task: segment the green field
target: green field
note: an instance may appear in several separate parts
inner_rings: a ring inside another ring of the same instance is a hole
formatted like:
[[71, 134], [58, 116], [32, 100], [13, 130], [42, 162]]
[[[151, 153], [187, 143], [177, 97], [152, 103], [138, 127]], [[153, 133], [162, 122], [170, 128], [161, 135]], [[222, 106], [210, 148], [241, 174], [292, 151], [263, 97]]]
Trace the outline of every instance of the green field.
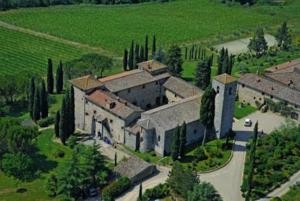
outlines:
[[14, 10], [3, 12], [0, 16], [1, 20], [23, 27], [79, 42], [103, 48], [121, 55], [124, 48], [129, 46], [132, 39], [143, 41], [146, 34], [156, 34], [160, 45], [164, 46], [174, 43], [187, 43], [202, 40], [211, 41], [217, 39], [220, 41], [224, 40], [224, 36], [243, 31], [244, 32], [251, 31], [258, 26], [271, 26], [280, 24], [283, 20], [292, 19], [293, 26], [299, 25], [300, 14], [296, 12], [300, 10], [300, 5], [299, 1], [290, 1], [290, 3], [282, 8], [266, 6], [246, 8], [236, 5], [230, 7], [219, 3], [219, 1], [203, 0], [178, 0], [168, 3], [149, 3], [134, 5], [122, 5], [118, 6], [100, 5], [89, 5], [59, 6], [47, 8], [30, 8]]
[[300, 199], [300, 185], [299, 185], [297, 186], [296, 186], [290, 189], [286, 194], [282, 196], [282, 201], [299, 201]]
[[30, 72], [41, 74], [45, 74], [47, 67], [47, 59], [52, 58], [55, 65], [61, 60], [65, 61], [76, 58], [87, 51], [71, 46], [60, 43], [37, 37], [27, 34], [2, 28], [0, 26], [0, 74], [15, 74], [13, 73], [26, 70]]

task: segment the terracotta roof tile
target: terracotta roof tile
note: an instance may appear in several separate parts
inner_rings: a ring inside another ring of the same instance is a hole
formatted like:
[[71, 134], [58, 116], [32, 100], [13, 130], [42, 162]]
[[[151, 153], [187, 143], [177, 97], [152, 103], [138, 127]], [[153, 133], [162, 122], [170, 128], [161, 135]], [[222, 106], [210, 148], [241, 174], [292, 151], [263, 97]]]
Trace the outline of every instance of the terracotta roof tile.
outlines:
[[103, 85], [103, 83], [102, 83], [96, 79], [91, 75], [87, 75], [87, 76], [80, 77], [72, 80], [70, 81], [73, 86], [78, 87], [78, 88], [83, 90], [87, 90], [99, 87]]
[[224, 84], [226, 84], [236, 81], [236, 78], [235, 78], [228, 74], [224, 73], [224, 74], [219, 75], [213, 78], [216, 80]]

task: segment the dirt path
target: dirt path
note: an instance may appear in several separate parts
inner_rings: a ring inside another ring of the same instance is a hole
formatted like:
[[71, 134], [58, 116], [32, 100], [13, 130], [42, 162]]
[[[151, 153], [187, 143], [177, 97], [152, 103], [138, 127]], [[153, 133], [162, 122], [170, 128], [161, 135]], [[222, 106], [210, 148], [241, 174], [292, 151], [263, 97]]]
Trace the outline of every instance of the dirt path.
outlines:
[[77, 42], [58, 37], [45, 33], [34, 31], [33, 30], [21, 27], [11, 24], [5, 22], [0, 20], [0, 27], [6, 28], [12, 30], [28, 34], [38, 37], [46, 39], [57, 42], [64, 43], [64, 44], [73, 46], [78, 48], [85, 49], [91, 52], [97, 52], [104, 55], [109, 56], [115, 56], [114, 54], [100, 47], [96, 47], [88, 45], [89, 44], [84, 44]]

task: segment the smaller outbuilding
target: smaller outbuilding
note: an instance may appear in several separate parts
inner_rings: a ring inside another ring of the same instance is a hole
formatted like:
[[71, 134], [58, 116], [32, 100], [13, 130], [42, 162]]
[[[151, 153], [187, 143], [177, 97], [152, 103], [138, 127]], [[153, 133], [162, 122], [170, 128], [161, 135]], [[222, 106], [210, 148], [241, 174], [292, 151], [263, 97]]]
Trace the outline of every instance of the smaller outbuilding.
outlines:
[[153, 165], [139, 158], [135, 157], [131, 157], [128, 159], [126, 159], [120, 162], [114, 169], [114, 171], [117, 175], [122, 176], [128, 177], [131, 181], [132, 183], [136, 183], [139, 182], [152, 175], [156, 172], [156, 168], [155, 165]]

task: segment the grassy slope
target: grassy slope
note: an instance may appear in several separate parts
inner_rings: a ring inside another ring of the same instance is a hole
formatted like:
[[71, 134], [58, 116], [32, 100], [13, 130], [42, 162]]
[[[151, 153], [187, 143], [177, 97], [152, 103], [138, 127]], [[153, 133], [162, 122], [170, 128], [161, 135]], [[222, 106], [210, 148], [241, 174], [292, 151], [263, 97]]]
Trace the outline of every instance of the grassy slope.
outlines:
[[299, 201], [300, 199], [300, 186], [298, 186], [294, 188], [289, 190], [283, 197], [282, 195], [282, 201]]
[[[108, 6], [83, 5], [75, 6], [60, 6], [48, 8], [44, 8], [22, 9], [5, 12], [0, 15], [0, 19], [17, 25], [76, 41], [102, 47], [120, 54], [124, 48], [129, 46], [132, 39], [143, 40], [146, 34], [156, 34], [160, 45], [166, 45], [176, 42], [188, 42], [198, 40], [211, 39], [215, 36], [230, 34], [236, 31], [247, 30], [254, 28], [259, 25], [272, 25], [280, 23], [282, 20], [291, 17], [283, 12], [289, 8], [280, 9], [280, 15], [271, 16], [270, 12], [263, 12], [259, 9], [255, 7], [251, 8], [245, 8], [238, 6], [228, 7], [215, 1], [205, 0], [178, 0], [174, 2], [162, 4], [152, 3], [136, 5]], [[276, 14], [278, 9], [272, 9]], [[293, 12], [297, 12], [294, 8]]]
[[[53, 131], [54, 130], [50, 129], [42, 132], [42, 133], [38, 138], [36, 143], [39, 150], [39, 153], [47, 158], [46, 162], [41, 165], [46, 166], [53, 166], [51, 170], [49, 168], [49, 172], [42, 173], [39, 178], [31, 182], [18, 182], [15, 180], [6, 176], [0, 171], [0, 200], [5, 201], [10, 201], [21, 200], [25, 201], [44, 200], [51, 200], [47, 195], [45, 191], [45, 181], [50, 172], [55, 171], [59, 168], [64, 161], [70, 159], [71, 155], [71, 151], [70, 149], [52, 141]], [[57, 158], [53, 155], [59, 150], [65, 152], [65, 158]], [[28, 192], [22, 193], [16, 193], [16, 188], [26, 188]]]
[[71, 46], [56, 42], [45, 39], [40, 38], [23, 33], [18, 32], [5, 29], [0, 27], [0, 42], [1, 46], [0, 51], [0, 74], [12, 74], [18, 71], [28, 70], [30, 72], [35, 72], [41, 74], [46, 73], [47, 65], [47, 59], [52, 58], [56, 67], [57, 63], [61, 60], [65, 61], [71, 59], [76, 58], [85, 53], [85, 51]]

